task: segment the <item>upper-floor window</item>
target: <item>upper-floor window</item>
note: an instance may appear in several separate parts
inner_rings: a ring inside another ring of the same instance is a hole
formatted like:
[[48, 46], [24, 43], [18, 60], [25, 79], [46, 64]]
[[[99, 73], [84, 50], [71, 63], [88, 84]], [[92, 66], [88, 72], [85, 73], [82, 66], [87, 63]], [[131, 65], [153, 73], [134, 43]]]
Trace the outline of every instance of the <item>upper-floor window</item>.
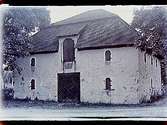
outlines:
[[105, 83], [106, 81], [106, 88], [104, 89], [108, 90], [111, 90], [111, 79], [110, 78], [106, 78]]
[[106, 52], [105, 50], [105, 61], [111, 61], [111, 53], [108, 49]]
[[68, 38], [64, 40], [63, 45], [63, 62], [73, 62], [75, 59], [75, 51], [74, 44], [74, 40], [70, 39], [72, 38]]
[[31, 90], [34, 90], [35, 88], [35, 80], [33, 78], [31, 81]]
[[35, 66], [35, 58], [31, 58], [31, 66]]
[[157, 66], [157, 58], [156, 60], [156, 68]]

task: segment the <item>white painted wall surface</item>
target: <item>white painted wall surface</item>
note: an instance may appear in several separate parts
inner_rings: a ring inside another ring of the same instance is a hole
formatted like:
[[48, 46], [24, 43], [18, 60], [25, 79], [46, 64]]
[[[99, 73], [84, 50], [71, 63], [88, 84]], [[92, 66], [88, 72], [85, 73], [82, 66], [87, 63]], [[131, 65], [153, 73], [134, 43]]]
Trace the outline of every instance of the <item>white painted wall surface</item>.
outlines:
[[[138, 54], [139, 62], [139, 82], [138, 86], [139, 90], [139, 96], [141, 103], [142, 101], [146, 102], [150, 100], [151, 96], [153, 96], [155, 93], [155, 96], [160, 95], [162, 95], [162, 90], [161, 92], [162, 87], [161, 82], [161, 71], [159, 58], [158, 60], [156, 57], [146, 54], [146, 61], [145, 63], [144, 55], [145, 53], [139, 50], [139, 56]], [[153, 64], [151, 64], [151, 58], [153, 58]], [[156, 59], [157, 61], [157, 67], [156, 64]], [[151, 83], [151, 78], [152, 80], [152, 86]]]
[[[137, 73], [138, 67], [138, 50], [133, 47], [123, 47], [121, 48], [102, 49], [94, 50], [89, 50], [81, 51], [77, 52], [77, 56], [76, 60], [77, 64], [77, 70], [81, 72], [81, 100], [82, 102], [95, 103], [104, 103], [125, 104], [135, 104], [139, 101], [137, 93], [137, 81], [138, 77]], [[111, 78], [112, 82], [112, 89], [116, 89], [112, 91], [110, 91], [107, 95], [107, 91], [103, 89], [105, 89], [105, 80], [107, 77]], [[106, 64], [105, 61], [104, 55], [106, 50], [110, 50], [112, 54], [112, 58], [110, 64]]]
[[[57, 89], [58, 84], [57, 77], [57, 73], [63, 73], [63, 55], [62, 57], [63, 52], [62, 50], [63, 46], [63, 42], [65, 38], [60, 38], [59, 41], [59, 48], [58, 53], [39, 54], [35, 54], [25, 58], [21, 58], [17, 59], [17, 62], [20, 67], [23, 67], [23, 72], [22, 70], [21, 75], [17, 74], [14, 74], [18, 76], [15, 76], [15, 88], [14, 86], [15, 93], [14, 97], [17, 98], [23, 99], [27, 97], [33, 99], [37, 98], [36, 97], [41, 100], [52, 100], [57, 101], [58, 99], [58, 87]], [[35, 57], [36, 63], [35, 67], [35, 71], [33, 73], [31, 70], [30, 62], [32, 57]], [[30, 87], [30, 83], [31, 79], [35, 79], [36, 83], [36, 88], [35, 90], [31, 90]], [[74, 36], [76, 37], [67, 37], [73, 39], [75, 43], [75, 45], [78, 37], [79, 36]], [[22, 78], [23, 76], [25, 80], [23, 81], [22, 82]], [[74, 72], [74, 70], [71, 71]], [[64, 72], [69, 72], [67, 71], [66, 71]], [[20, 83], [25, 83], [23, 84]]]
[[[27, 97], [33, 99], [37, 98], [43, 100], [57, 100], [57, 78], [58, 66], [57, 53], [52, 53], [48, 54], [37, 54], [33, 55], [30, 57], [23, 58], [19, 58], [17, 61], [19, 65], [19, 66], [24, 67], [23, 71], [21, 72], [22, 74], [20, 77], [17, 73], [17, 75], [15, 79], [15, 98], [25, 98]], [[35, 71], [33, 73], [31, 70], [30, 61], [32, 57], [35, 57], [36, 59]], [[30, 80], [34, 78], [36, 82], [36, 88], [35, 90], [31, 90], [30, 85]], [[21, 83], [21, 82], [25, 83], [23, 86]], [[23, 77], [24, 79], [24, 81], [20, 78]]]
[[[149, 100], [151, 95], [150, 90], [151, 90], [150, 77], [153, 77], [153, 82], [152, 87], [157, 94], [161, 94], [161, 81], [160, 64], [158, 60], [157, 67], [155, 67], [155, 57], [153, 61], [153, 65], [150, 65], [149, 56], [147, 58], [147, 64], [144, 63], [143, 54], [134, 47], [122, 47], [120, 48], [100, 49], [94, 50], [90, 50], [76, 51], [76, 68], [75, 72], [80, 72], [80, 96], [81, 102], [96, 103], [102, 103], [125, 104], [134, 104], [141, 103], [144, 97], [146, 101]], [[15, 74], [15, 83], [14, 87], [15, 93], [15, 98], [23, 99], [27, 97], [33, 99], [37, 98], [41, 100], [52, 100], [57, 101], [58, 97], [58, 90], [57, 73], [63, 73], [62, 56], [62, 44], [60, 44], [59, 51], [58, 53], [42, 54], [36, 54], [29, 57], [23, 58], [19, 58], [17, 61], [19, 65], [23, 68], [22, 75]], [[105, 80], [108, 76], [112, 81], [112, 91], [105, 91]], [[105, 62], [105, 50], [110, 50], [112, 54], [112, 58], [110, 63]], [[36, 57], [36, 63], [35, 70], [32, 74], [30, 63], [32, 57]], [[36, 81], [36, 89], [31, 91], [30, 87], [30, 82], [33, 77]], [[62, 43], [63, 39], [59, 42]], [[22, 79], [23, 76], [24, 82]]]

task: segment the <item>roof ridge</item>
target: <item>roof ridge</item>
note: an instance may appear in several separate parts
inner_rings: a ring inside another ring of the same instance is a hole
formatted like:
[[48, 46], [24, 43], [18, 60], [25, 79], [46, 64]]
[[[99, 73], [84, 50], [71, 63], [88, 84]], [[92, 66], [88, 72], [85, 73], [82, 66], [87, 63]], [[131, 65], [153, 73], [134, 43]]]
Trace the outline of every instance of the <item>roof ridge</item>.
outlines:
[[[93, 10], [89, 10], [76, 15], [70, 17], [59, 21], [54, 23], [56, 25], [63, 25], [73, 23], [82, 22], [89, 21], [93, 20], [106, 18], [108, 17], [119, 16], [109, 11], [102, 9], [95, 9]], [[89, 15], [90, 16], [85, 16], [85, 15]], [[99, 14], [101, 15], [96, 15]]]
[[137, 35], [138, 33], [135, 29], [134, 27], [133, 27], [125, 21], [120, 17], [119, 17], [121, 22], [123, 22], [129, 30], [133, 30]]
[[[81, 21], [73, 23], [62, 24], [54, 25], [52, 26], [60, 26], [65, 25], [74, 24], [81, 23], [92, 22], [96, 20], [100, 20], [112, 18], [113, 17], [103, 17], [105, 18], [101, 18], [92, 20]], [[116, 15], [116, 17], [117, 17], [117, 16]]]
[[[43, 28], [39, 31], [33, 35], [33, 36], [37, 34], [39, 32], [46, 29], [51, 28], [63, 26], [73, 24], [85, 23], [92, 22], [96, 20], [100, 20], [112, 18], [113, 17], [106, 17], [102, 18], [91, 20], [82, 21], [73, 23], [62, 24], [54, 25], [55, 23], [50, 24], [50, 25]], [[115, 15], [115, 17], [120, 17], [117, 15]]]

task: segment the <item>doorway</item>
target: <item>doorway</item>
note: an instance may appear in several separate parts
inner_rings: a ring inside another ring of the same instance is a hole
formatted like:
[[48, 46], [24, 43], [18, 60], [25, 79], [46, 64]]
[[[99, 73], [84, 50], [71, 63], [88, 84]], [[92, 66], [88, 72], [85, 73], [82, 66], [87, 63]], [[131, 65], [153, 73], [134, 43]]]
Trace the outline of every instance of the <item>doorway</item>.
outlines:
[[59, 73], [58, 76], [58, 102], [63, 102], [78, 103], [80, 102], [80, 73], [76, 72], [77, 73]]

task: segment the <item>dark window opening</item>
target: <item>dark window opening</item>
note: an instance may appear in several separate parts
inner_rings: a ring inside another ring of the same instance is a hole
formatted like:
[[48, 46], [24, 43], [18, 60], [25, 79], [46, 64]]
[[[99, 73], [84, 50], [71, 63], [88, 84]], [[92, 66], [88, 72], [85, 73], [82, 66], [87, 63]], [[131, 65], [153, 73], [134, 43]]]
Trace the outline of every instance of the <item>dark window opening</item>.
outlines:
[[31, 90], [34, 90], [35, 88], [35, 80], [33, 78], [31, 81]]
[[24, 81], [24, 77], [22, 77], [22, 81]]
[[72, 39], [68, 38], [64, 40], [63, 45], [63, 62], [73, 62], [75, 59], [75, 54], [74, 41]]
[[146, 64], [146, 52], [144, 55], [144, 60]]
[[157, 58], [156, 60], [156, 68], [157, 66]]
[[111, 90], [111, 79], [110, 78], [106, 78], [106, 90]]
[[31, 66], [35, 66], [35, 58], [32, 58], [31, 61]]
[[153, 88], [152, 79], [151, 77], [151, 88]]
[[151, 65], [153, 65], [153, 57], [151, 55]]
[[105, 53], [105, 61], [111, 61], [111, 53], [108, 49]]
[[9, 81], [11, 85], [12, 84], [12, 80], [13, 81], [11, 77], [9, 77]]

